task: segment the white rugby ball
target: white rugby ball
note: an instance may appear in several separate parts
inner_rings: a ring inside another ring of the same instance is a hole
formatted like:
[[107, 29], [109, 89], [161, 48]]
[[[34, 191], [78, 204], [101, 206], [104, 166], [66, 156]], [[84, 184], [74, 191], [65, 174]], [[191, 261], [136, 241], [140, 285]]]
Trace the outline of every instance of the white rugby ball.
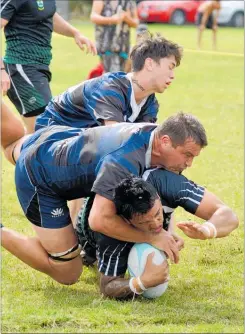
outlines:
[[[146, 263], [147, 257], [150, 253], [154, 252], [153, 263], [156, 264], [160, 264], [167, 259], [165, 253], [146, 243], [142, 243], [140, 244], [135, 244], [131, 249], [128, 258], [128, 270], [131, 277], [135, 277], [139, 276], [143, 273]], [[142, 295], [147, 298], [151, 299], [159, 297], [163, 295], [166, 290], [168, 286], [168, 282], [163, 283], [157, 286], [147, 289]]]

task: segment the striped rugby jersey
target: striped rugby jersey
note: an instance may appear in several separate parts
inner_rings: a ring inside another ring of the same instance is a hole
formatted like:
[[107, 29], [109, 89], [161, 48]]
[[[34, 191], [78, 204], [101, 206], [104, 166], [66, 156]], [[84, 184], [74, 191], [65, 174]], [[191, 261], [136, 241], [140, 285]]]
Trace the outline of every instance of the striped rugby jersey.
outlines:
[[[79, 240], [86, 253], [95, 257], [97, 252], [98, 266], [98, 270], [105, 275], [112, 276], [116, 276], [125, 275], [127, 268], [128, 255], [133, 245], [133, 243], [126, 242], [114, 239], [99, 233], [93, 232], [89, 227], [88, 221], [89, 213], [93, 203], [93, 196], [87, 200], [85, 205], [79, 214], [78, 218], [77, 229]], [[201, 202], [204, 195], [205, 189], [182, 175], [179, 175], [160, 168], [148, 170], [142, 175], [144, 179], [155, 187], [160, 197], [162, 203], [164, 216], [164, 222], [163, 226], [166, 231], [168, 229], [172, 214], [177, 207], [181, 207], [188, 212], [194, 214]]]
[[132, 123], [137, 122], [146, 122], [155, 123], [157, 119], [157, 115], [159, 107], [155, 94], [150, 95], [138, 104], [136, 102], [133, 89], [132, 90], [131, 74], [127, 74], [123, 72], [116, 72], [112, 73], [106, 73], [99, 77], [85, 81], [77, 85], [70, 88], [60, 95], [53, 98], [46, 108], [45, 112], [38, 116], [36, 123], [36, 130], [49, 125], [62, 125], [79, 128], [87, 128], [102, 125], [104, 121], [128, 122]]

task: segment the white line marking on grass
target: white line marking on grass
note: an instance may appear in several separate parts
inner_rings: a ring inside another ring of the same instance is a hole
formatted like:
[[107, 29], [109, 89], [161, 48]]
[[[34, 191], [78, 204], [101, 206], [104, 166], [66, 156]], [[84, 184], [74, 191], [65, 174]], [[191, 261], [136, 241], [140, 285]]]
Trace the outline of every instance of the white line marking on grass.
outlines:
[[184, 52], [188, 52], [201, 53], [206, 54], [219, 55], [223, 55], [221, 56], [225, 55], [230, 56], [242, 57], [245, 56], [241, 53], [237, 53], [221, 52], [214, 51], [202, 50], [188, 49], [184, 48]]

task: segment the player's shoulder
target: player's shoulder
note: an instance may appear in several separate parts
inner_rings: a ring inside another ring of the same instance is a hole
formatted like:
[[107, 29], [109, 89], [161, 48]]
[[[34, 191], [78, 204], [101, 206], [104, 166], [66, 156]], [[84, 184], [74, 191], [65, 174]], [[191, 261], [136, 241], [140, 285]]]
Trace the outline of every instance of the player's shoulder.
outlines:
[[163, 189], [175, 192], [184, 191], [190, 192], [195, 191], [203, 193], [204, 191], [204, 187], [200, 185], [189, 179], [183, 175], [174, 173], [165, 169], [161, 168], [156, 168], [154, 169], [146, 170], [143, 176], [143, 178], [147, 181], [151, 182], [156, 188], [163, 190]]
[[146, 179], [150, 177], [153, 178], [155, 178], [163, 182], [164, 181], [169, 180], [180, 183], [181, 182], [185, 182], [189, 181], [186, 177], [180, 174], [177, 174], [167, 170], [163, 168], [155, 168], [147, 170], [144, 174], [145, 175], [144, 178]]
[[110, 92], [110, 95], [115, 94], [118, 96], [118, 93], [123, 98], [129, 97], [131, 94], [131, 86], [130, 81], [127, 77], [127, 74], [123, 72], [112, 72], [110, 73], [106, 73], [100, 77], [98, 81], [99, 87], [100, 90], [106, 92], [106, 91]]
[[111, 72], [104, 74], [103, 78], [111, 83], [114, 83], [120, 85], [124, 85], [128, 86], [130, 85], [130, 81], [127, 75], [127, 73], [123, 72]]

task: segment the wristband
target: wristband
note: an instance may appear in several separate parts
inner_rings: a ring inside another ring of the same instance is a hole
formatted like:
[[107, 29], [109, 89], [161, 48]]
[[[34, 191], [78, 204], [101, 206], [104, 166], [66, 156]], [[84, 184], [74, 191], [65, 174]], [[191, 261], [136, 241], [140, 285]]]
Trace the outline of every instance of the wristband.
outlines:
[[208, 233], [210, 238], [211, 233], [210, 232], [210, 228], [214, 229], [213, 230], [213, 237], [211, 238], [216, 238], [217, 236], [217, 230], [214, 224], [208, 221], [206, 221], [202, 226]]
[[134, 294], [138, 294], [139, 295], [143, 293], [145, 291], [139, 292], [137, 291], [133, 284], [133, 279], [134, 281], [135, 277], [132, 277], [129, 281], [129, 285], [130, 289]]
[[1, 67], [1, 70], [5, 70], [5, 67]]
[[146, 289], [142, 282], [140, 278], [140, 276], [138, 276], [137, 279], [138, 284], [141, 289], [141, 290], [146, 291], [147, 289], [147, 287]]

